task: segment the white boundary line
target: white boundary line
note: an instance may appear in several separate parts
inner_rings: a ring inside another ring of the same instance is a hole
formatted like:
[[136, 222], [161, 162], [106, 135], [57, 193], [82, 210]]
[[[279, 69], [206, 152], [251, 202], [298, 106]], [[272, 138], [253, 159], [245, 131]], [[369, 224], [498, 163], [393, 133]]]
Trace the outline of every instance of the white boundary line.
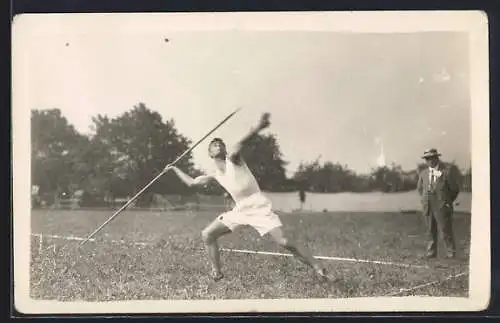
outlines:
[[[425, 265], [418, 265], [398, 263], [384, 261], [370, 260], [350, 258], [336, 257], [318, 256], [314, 256], [315, 259], [331, 260], [364, 263], [369, 263], [385, 265], [389, 265], [410, 268], [430, 268]], [[221, 248], [222, 251], [226, 251], [238, 253], [257, 254], [289, 257], [294, 256], [291, 254], [272, 252], [258, 251], [239, 249], [235, 249]], [[43, 234], [43, 238], [44, 237], [49, 238], [66, 240], [75, 241], [82, 241], [86, 239], [84, 238], [72, 236], [66, 236]], [[132, 244], [144, 246], [149, 245], [153, 245], [153, 243], [143, 242], [131, 242]], [[123, 244], [127, 241], [121, 240], [104, 240], [113, 243]], [[42, 234], [38, 233], [32, 233], [31, 235], [41, 238]], [[96, 241], [96, 239], [91, 239], [88, 241]]]
[[[422, 265], [405, 264], [401, 263], [397, 263], [382, 261], [370, 260], [350, 258], [337, 257], [317, 256], [313, 257], [317, 259], [329, 260], [333, 260], [351, 262], [369, 263], [387, 265], [398, 266], [402, 267], [423, 268], [429, 268], [428, 266]], [[226, 249], [222, 248], [221, 250], [240, 253], [258, 254], [269, 255], [280, 256], [284, 256], [289, 257], [294, 255], [289, 254], [274, 252], [270, 252], [256, 251], [248, 250], [230, 249]]]
[[[43, 234], [43, 237], [55, 239], [67, 240], [72, 241], [82, 241], [87, 239], [79, 237], [71, 236], [65, 236], [55, 235]], [[113, 243], [121, 244], [125, 244], [127, 242], [123, 240], [105, 240], [105, 241]], [[145, 246], [148, 245], [152, 245], [152, 243], [142, 242], [132, 242], [132, 244], [137, 245]], [[33, 233], [30, 235], [38, 237], [42, 237], [42, 234], [38, 233]], [[92, 239], [92, 238], [88, 240], [91, 241], [96, 241], [96, 239]]]
[[409, 288], [403, 288], [396, 292], [392, 292], [384, 296], [395, 296], [405, 292], [411, 291], [429, 286], [443, 283], [452, 279], [454, 279], [465, 275], [469, 273], [467, 272], [461, 272], [461, 273], [453, 275], [451, 275], [442, 280], [438, 280], [419, 285], [414, 286]]

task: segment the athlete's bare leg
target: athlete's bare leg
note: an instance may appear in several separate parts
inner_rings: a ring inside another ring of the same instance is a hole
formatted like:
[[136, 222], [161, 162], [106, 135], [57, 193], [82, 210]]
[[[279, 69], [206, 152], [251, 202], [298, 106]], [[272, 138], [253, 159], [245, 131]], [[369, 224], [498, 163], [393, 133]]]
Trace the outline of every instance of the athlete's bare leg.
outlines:
[[223, 278], [223, 275], [221, 271], [220, 256], [219, 248], [217, 240], [222, 236], [231, 232], [229, 228], [221, 222], [217, 220], [215, 220], [205, 228], [202, 232], [202, 238], [208, 253], [208, 257], [212, 267], [212, 271], [213, 279], [217, 281]]
[[282, 247], [289, 251], [298, 259], [305, 264], [313, 268], [316, 272], [321, 278], [325, 279], [327, 278], [325, 270], [320, 263], [316, 261], [308, 251], [303, 248], [299, 250], [295, 243], [290, 239], [286, 237], [281, 227], [273, 228], [269, 233], [276, 243]]

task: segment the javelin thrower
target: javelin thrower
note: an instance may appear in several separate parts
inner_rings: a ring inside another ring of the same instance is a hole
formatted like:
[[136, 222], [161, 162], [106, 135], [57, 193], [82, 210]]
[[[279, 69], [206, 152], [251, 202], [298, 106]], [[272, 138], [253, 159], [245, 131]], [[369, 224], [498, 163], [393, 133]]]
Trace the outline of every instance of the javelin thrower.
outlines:
[[305, 250], [300, 250], [285, 234], [282, 229], [282, 223], [278, 215], [273, 212], [271, 202], [262, 192], [254, 176], [249, 169], [241, 153], [244, 146], [262, 130], [270, 126], [269, 114], [265, 112], [256, 127], [244, 137], [231, 149], [227, 150], [226, 145], [222, 139], [216, 138], [211, 141], [208, 146], [209, 157], [214, 161], [214, 169], [211, 173], [193, 178], [182, 171], [174, 165], [170, 164], [165, 167], [164, 171], [173, 170], [184, 183], [189, 186], [204, 185], [214, 180], [220, 183], [233, 198], [235, 205], [232, 210], [221, 214], [202, 231], [202, 237], [208, 253], [208, 257], [212, 266], [212, 277], [216, 282], [224, 277], [221, 270], [219, 249], [217, 241], [220, 237], [233, 231], [240, 226], [248, 225], [256, 229], [261, 236], [270, 235], [273, 240], [280, 246], [291, 252], [298, 259], [315, 270], [316, 274], [323, 280], [327, 280], [326, 270]]

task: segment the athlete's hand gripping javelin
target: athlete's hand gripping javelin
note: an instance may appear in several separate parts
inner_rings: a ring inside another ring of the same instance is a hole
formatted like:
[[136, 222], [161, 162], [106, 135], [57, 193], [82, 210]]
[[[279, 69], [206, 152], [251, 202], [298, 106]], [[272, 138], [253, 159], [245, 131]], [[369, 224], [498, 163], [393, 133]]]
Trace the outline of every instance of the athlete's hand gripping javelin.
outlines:
[[257, 127], [259, 129], [257, 130], [262, 130], [270, 126], [270, 114], [268, 113], [264, 113], [261, 117], [261, 118]]
[[165, 173], [166, 173], [174, 167], [175, 166], [171, 164], [167, 164], [169, 165], [166, 165], [162, 172]]

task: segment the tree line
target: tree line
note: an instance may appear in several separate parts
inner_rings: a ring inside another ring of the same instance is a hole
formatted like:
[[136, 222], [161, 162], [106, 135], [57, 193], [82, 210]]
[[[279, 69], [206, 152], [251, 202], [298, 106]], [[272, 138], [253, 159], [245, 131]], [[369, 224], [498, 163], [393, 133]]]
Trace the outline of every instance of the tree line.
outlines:
[[[162, 170], [165, 165], [172, 161], [190, 147], [193, 141], [180, 132], [173, 119], [164, 120], [160, 114], [146, 107], [145, 103], [139, 103], [131, 109], [113, 118], [99, 114], [92, 118], [92, 134], [80, 134], [57, 109], [31, 110], [31, 163], [32, 185], [37, 188], [36, 196], [48, 202], [61, 195], [70, 196], [79, 190], [89, 204], [101, 204], [118, 197], [132, 196]], [[398, 165], [374, 168], [369, 174], [357, 174], [345, 165], [328, 161], [321, 163], [317, 160], [301, 164], [290, 179], [286, 174], [287, 162], [280, 149], [277, 136], [270, 134], [256, 136], [243, 151], [248, 165], [265, 191], [281, 192], [304, 191], [328, 193], [337, 192], [368, 192], [372, 191], [397, 192], [415, 190], [419, 171], [425, 164], [417, 164], [414, 170], [405, 171]], [[148, 189], [137, 201], [138, 206], [151, 204], [153, 194], [189, 195], [195, 193], [222, 195], [223, 190], [217, 183], [195, 189], [186, 187], [173, 173], [167, 173]], [[176, 165], [194, 177], [202, 172], [194, 164], [191, 152]], [[458, 173], [464, 190], [470, 190], [471, 169], [462, 172], [456, 165], [452, 164]]]

